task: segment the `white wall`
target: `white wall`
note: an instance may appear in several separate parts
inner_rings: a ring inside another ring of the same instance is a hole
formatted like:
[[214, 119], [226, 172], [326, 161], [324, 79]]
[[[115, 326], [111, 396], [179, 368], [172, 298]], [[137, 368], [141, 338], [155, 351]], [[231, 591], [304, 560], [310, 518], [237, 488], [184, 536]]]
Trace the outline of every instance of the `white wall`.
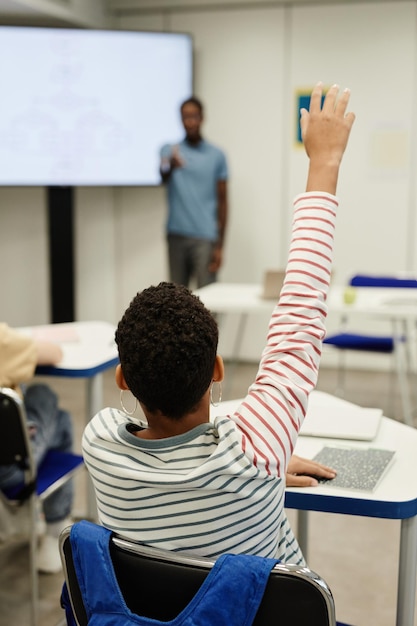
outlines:
[[[285, 264], [293, 196], [303, 188], [307, 164], [306, 156], [294, 143], [296, 123], [295, 93], [298, 88], [310, 88], [318, 79], [330, 84], [337, 82], [352, 89], [351, 105], [358, 115], [340, 179], [339, 194], [341, 199], [335, 261], [335, 282], [342, 282], [354, 271], [417, 271], [416, 236], [416, 149], [413, 144], [416, 132], [413, 112], [417, 109], [416, 76], [417, 1], [373, 2], [330, 6], [164, 11], [120, 17], [113, 26], [123, 28], [185, 31], [193, 34], [195, 49], [195, 91], [206, 104], [205, 136], [225, 149], [230, 163], [230, 221], [222, 281], [260, 282], [264, 269]], [[115, 322], [137, 290], [166, 278], [165, 244], [164, 239], [165, 200], [163, 188], [79, 189], [77, 195], [77, 316], [84, 319], [100, 318]], [[14, 284], [19, 286], [11, 303], [0, 303], [0, 316], [15, 324], [47, 320], [47, 307], [41, 296], [26, 306], [23, 294], [32, 287], [33, 247], [37, 250], [36, 265], [41, 295], [47, 294], [47, 258], [45, 254], [44, 196], [39, 190], [0, 189], [0, 262], [7, 263], [4, 239], [15, 242], [18, 250], [13, 267]], [[257, 359], [265, 334], [266, 320], [251, 319], [243, 356]], [[33, 242], [24, 251], [20, 242], [22, 217], [25, 213], [30, 223]], [[233, 326], [225, 332], [222, 347], [227, 353]]]
[[0, 318], [14, 325], [24, 325], [42, 323], [49, 320], [49, 283], [47, 279], [48, 253], [47, 226], [45, 205], [47, 196], [42, 188], [6, 188], [0, 190], [0, 264], [2, 271], [0, 306]]

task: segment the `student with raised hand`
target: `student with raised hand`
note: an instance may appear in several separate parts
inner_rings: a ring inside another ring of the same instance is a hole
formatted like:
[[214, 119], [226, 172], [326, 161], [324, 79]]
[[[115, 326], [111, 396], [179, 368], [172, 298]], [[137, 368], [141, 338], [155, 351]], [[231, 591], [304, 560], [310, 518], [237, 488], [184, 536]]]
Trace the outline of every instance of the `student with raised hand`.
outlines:
[[[267, 343], [262, 355], [257, 375], [245, 398], [233, 414], [223, 416], [220, 404], [216, 418], [209, 419], [210, 398], [224, 374], [223, 360], [217, 353], [218, 329], [214, 317], [186, 287], [163, 282], [137, 294], [119, 323], [116, 335], [120, 358], [115, 377], [121, 391], [122, 410], [108, 408], [99, 412], [86, 428], [83, 437], [84, 457], [95, 487], [100, 521], [105, 527], [149, 545], [211, 557], [226, 553], [247, 553], [280, 559], [284, 562], [303, 563], [303, 557], [285, 514], [284, 499], [286, 471], [298, 474], [300, 459], [292, 456], [299, 430], [306, 413], [309, 395], [316, 385], [327, 311], [326, 300], [331, 270], [334, 227], [338, 204], [335, 194], [339, 169], [354, 119], [353, 113], [347, 113], [349, 90], [340, 93], [336, 84], [329, 91], [321, 108], [322, 86], [320, 82], [312, 92], [310, 110], [301, 112], [302, 137], [310, 161], [306, 192], [295, 198], [292, 236], [284, 286], [270, 321]], [[126, 410], [123, 395], [129, 389], [144, 411], [146, 422], [133, 418], [134, 405]]]

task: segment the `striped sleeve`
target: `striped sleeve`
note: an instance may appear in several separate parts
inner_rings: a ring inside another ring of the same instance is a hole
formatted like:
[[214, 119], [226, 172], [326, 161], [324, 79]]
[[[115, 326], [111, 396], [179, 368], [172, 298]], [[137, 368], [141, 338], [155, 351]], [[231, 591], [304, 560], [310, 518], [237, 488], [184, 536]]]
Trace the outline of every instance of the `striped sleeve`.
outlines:
[[292, 232], [286, 275], [279, 301], [274, 310], [270, 321], [267, 344], [263, 352], [256, 379], [243, 402], [232, 417], [241, 432], [243, 450], [258, 468], [263, 468], [268, 474], [283, 476], [294, 448], [299, 429], [305, 416], [309, 394], [316, 386], [327, 312], [326, 299], [330, 280], [336, 211], [338, 204], [337, 198], [327, 193], [309, 192], [295, 198]]

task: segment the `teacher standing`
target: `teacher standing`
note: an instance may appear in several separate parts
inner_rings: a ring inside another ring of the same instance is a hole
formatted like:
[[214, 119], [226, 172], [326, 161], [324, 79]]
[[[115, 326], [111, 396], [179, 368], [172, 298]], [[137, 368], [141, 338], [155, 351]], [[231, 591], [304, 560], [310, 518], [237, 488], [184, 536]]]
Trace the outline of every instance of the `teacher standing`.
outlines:
[[167, 188], [168, 211], [167, 226], [167, 238], [170, 281], [190, 287], [192, 280], [198, 288], [216, 281], [218, 271], [222, 264], [224, 243], [227, 220], [227, 189], [228, 169], [225, 155], [222, 150], [202, 138], [201, 127], [203, 120], [203, 105], [199, 99], [192, 97], [182, 103], [180, 110], [186, 138], [176, 144], [167, 144], [162, 147], [160, 170], [162, 180]]

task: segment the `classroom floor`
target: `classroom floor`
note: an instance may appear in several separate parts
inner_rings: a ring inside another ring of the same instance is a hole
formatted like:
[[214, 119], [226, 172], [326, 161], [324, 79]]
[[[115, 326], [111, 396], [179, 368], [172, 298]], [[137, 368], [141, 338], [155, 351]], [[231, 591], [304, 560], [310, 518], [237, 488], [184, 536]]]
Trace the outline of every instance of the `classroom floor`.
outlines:
[[[320, 574], [328, 583], [334, 595], [338, 619], [354, 626], [393, 626], [395, 622], [396, 594], [400, 524], [396, 521], [311, 512], [310, 517], [309, 554], [309, 567]], [[17, 544], [0, 548], [0, 626], [25, 626], [29, 624], [29, 607], [27, 571], [28, 553], [25, 545]], [[389, 394], [390, 387], [387, 373], [378, 372], [348, 371], [346, 379], [346, 389], [345, 398], [364, 406], [380, 406], [388, 416], [394, 417], [399, 410], [398, 396]], [[49, 378], [45, 379], [59, 394], [62, 406], [71, 411], [75, 420], [78, 448], [83, 425], [85, 410], [85, 385], [82, 380]], [[59, 604], [59, 597], [63, 579], [62, 574], [40, 576], [40, 626], [56, 626], [63, 623], [64, 616]], [[244, 395], [256, 372], [255, 366], [251, 364], [240, 364], [235, 370], [231, 384], [225, 385], [223, 399], [238, 398]], [[113, 379], [113, 372], [107, 372], [104, 376], [104, 392], [106, 405], [119, 406], [119, 394]], [[321, 368], [318, 389], [334, 393], [336, 385], [336, 375], [333, 369]], [[82, 517], [85, 498], [85, 477], [80, 476], [76, 482], [77, 494], [74, 513], [76, 517]], [[287, 513], [296, 530], [296, 519], [293, 510]], [[417, 626], [417, 616], [413, 625]]]

